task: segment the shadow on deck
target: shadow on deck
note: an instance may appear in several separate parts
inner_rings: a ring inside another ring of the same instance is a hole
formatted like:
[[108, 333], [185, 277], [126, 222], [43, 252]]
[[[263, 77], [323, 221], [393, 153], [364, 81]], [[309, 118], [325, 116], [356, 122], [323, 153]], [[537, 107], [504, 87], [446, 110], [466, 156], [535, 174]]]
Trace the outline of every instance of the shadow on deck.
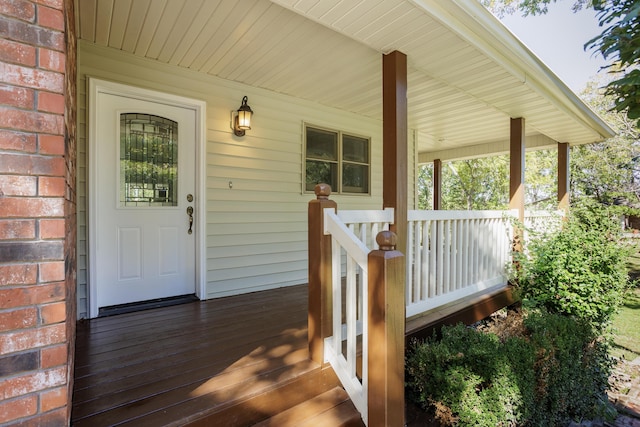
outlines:
[[[72, 417], [72, 426], [199, 426], [302, 425], [317, 426], [362, 425], [361, 419], [330, 368], [323, 369], [309, 359], [307, 344], [307, 285], [292, 287], [154, 309], [78, 322]], [[504, 296], [490, 295], [437, 311], [407, 322], [408, 333], [417, 336], [429, 333], [441, 321], [449, 322], [486, 316], [506, 304]], [[464, 313], [461, 318], [454, 313]]]

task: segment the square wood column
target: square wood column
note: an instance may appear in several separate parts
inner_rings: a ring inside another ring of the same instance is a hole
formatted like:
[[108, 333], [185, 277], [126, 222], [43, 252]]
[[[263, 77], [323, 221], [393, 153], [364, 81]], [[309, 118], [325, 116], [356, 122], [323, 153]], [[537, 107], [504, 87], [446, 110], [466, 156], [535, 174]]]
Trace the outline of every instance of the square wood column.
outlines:
[[433, 210], [440, 210], [442, 201], [442, 161], [439, 159], [435, 159], [433, 163]]
[[567, 212], [569, 208], [570, 200], [570, 147], [569, 143], [558, 143], [558, 176], [558, 189], [557, 187], [558, 195], [558, 208]]
[[518, 210], [518, 217], [520, 222], [524, 223], [524, 213], [525, 201], [524, 197], [525, 173], [525, 118], [512, 118], [510, 122], [510, 179], [509, 208]]
[[383, 56], [383, 208], [394, 207], [394, 223], [391, 229], [397, 236], [397, 250], [406, 255], [407, 223], [408, 160], [408, 144], [407, 140], [408, 130], [407, 99], [407, 56], [397, 50]]

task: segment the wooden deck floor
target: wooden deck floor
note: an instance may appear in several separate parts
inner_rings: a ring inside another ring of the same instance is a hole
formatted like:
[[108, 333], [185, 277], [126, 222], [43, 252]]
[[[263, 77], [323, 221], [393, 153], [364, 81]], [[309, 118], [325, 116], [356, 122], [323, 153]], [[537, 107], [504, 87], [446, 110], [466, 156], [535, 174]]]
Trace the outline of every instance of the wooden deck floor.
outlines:
[[[307, 346], [307, 285], [280, 289], [148, 310], [79, 322], [77, 330], [72, 425], [97, 427], [106, 426], [249, 426], [304, 402], [339, 385], [332, 369], [324, 369], [310, 361]], [[477, 320], [513, 301], [500, 292], [470, 299], [407, 322], [407, 337], [428, 334], [437, 324]], [[340, 397], [335, 405], [339, 411], [355, 412], [351, 402]], [[340, 426], [333, 418], [323, 424], [318, 421], [308, 421], [309, 425]], [[343, 425], [361, 425], [358, 414], [355, 421]], [[285, 425], [279, 421], [281, 417], [266, 425]]]
[[[183, 425], [207, 408], [222, 406], [237, 397], [254, 394], [276, 382], [316, 368], [309, 360], [307, 346], [307, 285], [137, 312], [79, 322], [77, 332], [75, 374], [72, 421], [73, 426], [152, 425]], [[259, 413], [260, 407], [251, 409]]]

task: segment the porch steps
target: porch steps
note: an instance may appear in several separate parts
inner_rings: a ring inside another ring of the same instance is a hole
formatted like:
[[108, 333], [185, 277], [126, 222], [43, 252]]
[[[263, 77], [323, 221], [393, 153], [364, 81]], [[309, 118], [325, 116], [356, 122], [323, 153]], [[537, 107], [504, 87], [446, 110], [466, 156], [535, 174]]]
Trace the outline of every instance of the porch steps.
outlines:
[[363, 426], [363, 422], [359, 413], [353, 405], [344, 389], [340, 387], [336, 387], [311, 399], [295, 406], [268, 419], [254, 425], [254, 427], [340, 427], [359, 427]]
[[[245, 384], [238, 384], [238, 399], [229, 398], [224, 404], [208, 408], [192, 414], [181, 414], [179, 422], [163, 424], [169, 426], [208, 427], [213, 426], [250, 426], [254, 425], [275, 426], [292, 426], [305, 425], [306, 419], [310, 422], [309, 426], [362, 426], [362, 422], [359, 414], [342, 388], [332, 368], [323, 368], [308, 360], [298, 364], [301, 369], [297, 374], [279, 377], [266, 386], [256, 386], [254, 392], [247, 392], [257, 384], [266, 383], [262, 378], [248, 378]], [[352, 423], [336, 424], [340, 419]], [[357, 420], [361, 424], [353, 424], [353, 419]], [[293, 372], [298, 370], [290, 367]]]

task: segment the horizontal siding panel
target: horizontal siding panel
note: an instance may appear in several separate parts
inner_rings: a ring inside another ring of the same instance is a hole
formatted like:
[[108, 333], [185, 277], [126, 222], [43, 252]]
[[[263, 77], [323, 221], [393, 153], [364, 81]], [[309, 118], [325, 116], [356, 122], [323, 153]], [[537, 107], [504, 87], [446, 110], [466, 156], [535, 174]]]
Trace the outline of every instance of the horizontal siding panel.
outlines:
[[[218, 235], [208, 234], [207, 239], [207, 248], [223, 248], [231, 246], [242, 246], [261, 245], [282, 242], [306, 242], [307, 236], [307, 232], [292, 232], [288, 231], [284, 232], [271, 234], [261, 233], [257, 234], [235, 235]], [[245, 251], [250, 252], [248, 248]]]
[[[237, 269], [241, 268], [248, 272], [255, 270], [262, 270], [265, 274], [269, 274], [271, 268], [273, 272], [277, 272], [294, 267], [296, 270], [300, 270], [300, 262], [307, 263], [307, 255], [306, 251], [289, 251], [287, 252], [276, 252], [267, 254], [255, 255], [245, 255], [233, 257], [215, 258], [207, 260], [207, 270], [215, 270], [218, 272], [229, 271], [234, 271], [237, 275]], [[295, 268], [293, 261], [297, 263], [298, 268]], [[224, 275], [221, 276], [217, 274], [217, 278], [224, 278]]]
[[255, 277], [270, 276], [277, 276], [293, 272], [303, 272], [308, 268], [308, 264], [306, 260], [298, 261], [274, 264], [266, 265], [251, 265], [240, 269], [236, 268], [216, 268], [207, 271], [212, 274], [216, 281], [220, 281], [238, 279], [243, 279], [250, 280]]
[[[234, 203], [213, 203], [208, 206], [208, 215], [216, 215], [220, 213], [227, 213], [250, 212], [256, 209], [256, 205], [254, 201], [234, 201]], [[273, 212], [285, 212], [300, 211], [300, 202], [291, 201], [289, 202], [279, 202], [275, 198], [269, 202], [261, 202], [259, 205], [260, 212], [264, 213]], [[314, 195], [309, 194], [303, 201], [304, 203], [316, 198]], [[306, 204], [304, 211], [306, 215]]]
[[215, 144], [210, 148], [214, 151], [208, 154], [216, 156], [223, 156], [244, 159], [260, 159], [264, 161], [273, 161], [281, 163], [292, 163], [299, 164], [300, 160], [300, 152], [292, 152], [277, 151], [264, 148], [260, 148], [249, 146], [222, 144]]
[[299, 241], [274, 242], [267, 244], [241, 245], [229, 245], [222, 247], [209, 247], [207, 250], [207, 255], [209, 258], [222, 259], [248, 255], [261, 255], [277, 253], [294, 252], [301, 251], [305, 252], [308, 250], [308, 246], [306, 242], [303, 242]]
[[266, 235], [283, 232], [302, 232], [306, 231], [306, 222], [273, 223], [266, 225], [268, 223], [207, 223], [207, 230], [210, 235], [216, 235], [220, 236], [227, 235], [236, 235], [238, 236], [248, 234], [266, 234]]
[[220, 155], [214, 152], [207, 152], [207, 159], [208, 171], [210, 167], [214, 174], [215, 172], [215, 166], [226, 166], [250, 169], [269, 170], [286, 170], [296, 168], [296, 162], [299, 166], [300, 159], [299, 157], [297, 162], [291, 161], [289, 163], [276, 160], [266, 160], [258, 158], [234, 157]]
[[299, 222], [306, 224], [307, 214], [306, 210], [299, 212], [287, 212], [283, 211], [277, 212], [265, 212], [261, 210], [259, 214], [252, 212], [242, 212], [216, 213], [215, 218], [217, 223], [234, 224], [273, 224]]
[[208, 188], [212, 189], [234, 191], [254, 191], [284, 193], [288, 193], [299, 192], [301, 187], [300, 178], [300, 173], [298, 176], [289, 181], [276, 181], [258, 180], [244, 179], [238, 178], [234, 179], [220, 178], [211, 178], [207, 179]]
[[225, 179], [223, 177], [231, 179], [258, 180], [271, 180], [275, 182], [288, 182], [295, 181], [299, 183], [301, 180], [302, 169], [300, 168], [296, 171], [270, 171], [251, 169], [243, 169], [232, 167], [218, 166], [215, 171], [215, 177], [211, 177], [214, 179]]

